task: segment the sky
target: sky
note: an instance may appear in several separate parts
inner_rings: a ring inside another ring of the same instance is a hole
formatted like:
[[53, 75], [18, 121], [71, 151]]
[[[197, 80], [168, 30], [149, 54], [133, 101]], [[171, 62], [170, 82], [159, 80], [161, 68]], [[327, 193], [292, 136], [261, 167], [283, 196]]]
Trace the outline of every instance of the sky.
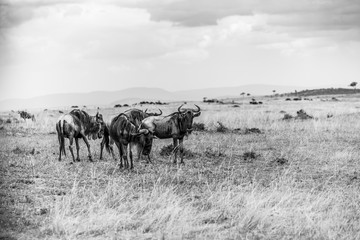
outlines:
[[360, 80], [360, 0], [178, 0], [0, 0], [0, 100], [11, 98], [25, 98], [55, 93], [119, 90], [132, 87], [156, 87], [171, 91], [204, 88], [236, 86], [251, 84], [267, 84], [314, 87], [321, 86], [340, 86], [347, 87], [351, 82]]

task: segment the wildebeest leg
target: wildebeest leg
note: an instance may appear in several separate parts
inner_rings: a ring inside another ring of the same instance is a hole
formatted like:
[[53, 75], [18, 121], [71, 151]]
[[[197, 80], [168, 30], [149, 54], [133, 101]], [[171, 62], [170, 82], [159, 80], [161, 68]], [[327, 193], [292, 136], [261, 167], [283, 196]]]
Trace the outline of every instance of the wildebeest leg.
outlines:
[[75, 138], [75, 141], [77, 153], [76, 161], [80, 162], [78, 161], [80, 161], [79, 154], [79, 145], [78, 138]]
[[66, 155], [65, 150], [63, 150], [64, 146], [64, 137], [59, 135], [58, 134], [59, 146], [60, 144], [59, 149], [59, 159], [57, 160], [61, 161], [61, 155], [63, 151], [64, 155], [65, 157]]
[[103, 137], [103, 138], [100, 145], [100, 160], [104, 159], [103, 158], [102, 153], [103, 155], [103, 150], [105, 143], [105, 137]]
[[[123, 162], [122, 158], [123, 154], [121, 144], [117, 142], [115, 142], [116, 145], [119, 151], [119, 162], [120, 160], [119, 167], [122, 168], [123, 166]], [[115, 160], [116, 160], [115, 155], [113, 155], [114, 159]]]
[[69, 136], [69, 142], [70, 146], [69, 144], [69, 149], [71, 153], [73, 160], [74, 163], [75, 161], [75, 157], [74, 156], [72, 144], [73, 144], [73, 137], [71, 136]]
[[130, 160], [130, 169], [133, 169], [133, 158], [131, 150], [131, 145], [130, 142], [127, 146], [127, 159], [129, 163], [129, 158]]
[[174, 149], [173, 150], [174, 154], [174, 158], [173, 163], [176, 164], [177, 162], [177, 154], [178, 148], [177, 150], [178, 142], [176, 138], [173, 138], [173, 145]]
[[147, 155], [148, 160], [147, 158], [148, 162], [148, 163], [152, 163], [151, 158], [150, 160], [150, 155]]
[[179, 148], [181, 161], [179, 162], [182, 164], [184, 164], [183, 159], [184, 148], [183, 147], [183, 138], [182, 138], [180, 139], [179, 140], [179, 145], [178, 146]]
[[84, 141], [87, 146], [88, 152], [88, 157], [91, 162], [92, 160], [92, 155], [91, 154], [90, 145], [85, 135], [81, 135]]
[[123, 153], [123, 157], [122, 155], [124, 163], [124, 168], [128, 168], [129, 166], [128, 158], [127, 149], [128, 144], [124, 145], [126, 144], [121, 144], [122, 151]]

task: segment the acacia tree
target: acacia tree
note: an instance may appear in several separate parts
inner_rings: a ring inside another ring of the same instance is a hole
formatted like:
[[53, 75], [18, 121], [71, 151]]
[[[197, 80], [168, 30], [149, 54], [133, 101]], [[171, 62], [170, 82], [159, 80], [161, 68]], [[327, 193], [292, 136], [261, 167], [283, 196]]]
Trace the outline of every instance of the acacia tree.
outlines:
[[358, 82], [351, 82], [349, 86], [353, 87], [355, 91], [357, 83]]

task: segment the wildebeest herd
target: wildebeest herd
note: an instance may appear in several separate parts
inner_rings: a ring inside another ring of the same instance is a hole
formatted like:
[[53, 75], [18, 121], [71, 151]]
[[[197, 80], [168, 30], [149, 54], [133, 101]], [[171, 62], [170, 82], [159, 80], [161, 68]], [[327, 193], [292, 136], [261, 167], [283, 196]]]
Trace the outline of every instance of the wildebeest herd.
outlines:
[[[73, 159], [73, 162], [80, 161], [79, 154], [79, 145], [78, 141], [81, 137], [87, 146], [89, 160], [92, 161], [92, 157], [89, 144], [88, 139], [93, 139], [102, 138], [100, 146], [100, 159], [103, 159], [103, 152], [104, 146], [116, 161], [116, 159], [113, 148], [114, 142], [119, 151], [119, 155], [120, 167], [133, 169], [133, 164], [132, 147], [137, 147], [138, 159], [143, 155], [147, 157], [148, 162], [151, 162], [150, 154], [154, 138], [163, 139], [173, 138], [173, 145], [174, 163], [177, 163], [177, 155], [180, 151], [180, 163], [184, 164], [183, 157], [183, 141], [184, 137], [192, 132], [193, 119], [201, 114], [201, 110], [199, 106], [195, 105], [197, 109], [185, 108], [182, 105], [178, 107], [177, 111], [166, 116], [162, 116], [162, 112], [159, 108], [160, 113], [152, 113], [133, 108], [119, 114], [113, 118], [109, 122], [105, 122], [102, 116], [98, 111], [95, 116], [91, 116], [83, 110], [75, 109], [69, 113], [61, 116], [56, 123], [56, 127], [59, 143], [59, 162], [63, 153], [66, 157], [65, 144], [65, 138], [69, 138], [69, 149]], [[75, 159], [72, 146], [75, 139], [77, 154]]]

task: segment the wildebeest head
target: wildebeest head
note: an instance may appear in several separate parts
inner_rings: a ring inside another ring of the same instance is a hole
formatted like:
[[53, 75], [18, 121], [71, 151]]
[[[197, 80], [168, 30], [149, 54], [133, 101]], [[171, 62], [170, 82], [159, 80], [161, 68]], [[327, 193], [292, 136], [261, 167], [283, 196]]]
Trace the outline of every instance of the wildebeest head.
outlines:
[[92, 137], [95, 141], [96, 138], [102, 138], [104, 133], [105, 126], [105, 122], [104, 122], [102, 114], [101, 115], [98, 111], [97, 114], [95, 116], [95, 120], [94, 125], [97, 127], [94, 129], [97, 129], [97, 133], [95, 132], [92, 136]]
[[195, 105], [197, 109], [185, 108], [181, 109], [184, 104], [182, 104], [178, 109], [178, 113], [180, 113], [180, 118], [179, 123], [181, 131], [185, 132], [186, 131], [189, 135], [192, 131], [193, 119], [196, 117], [200, 116], [201, 112], [199, 111], [201, 111], [200, 107], [194, 104]]
[[151, 151], [154, 137], [153, 133], [152, 133], [147, 129], [140, 129], [137, 133], [133, 133], [132, 136], [138, 138], [140, 138], [136, 142], [140, 143], [140, 144], [142, 148], [142, 154], [145, 155], [149, 155]]

